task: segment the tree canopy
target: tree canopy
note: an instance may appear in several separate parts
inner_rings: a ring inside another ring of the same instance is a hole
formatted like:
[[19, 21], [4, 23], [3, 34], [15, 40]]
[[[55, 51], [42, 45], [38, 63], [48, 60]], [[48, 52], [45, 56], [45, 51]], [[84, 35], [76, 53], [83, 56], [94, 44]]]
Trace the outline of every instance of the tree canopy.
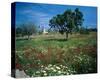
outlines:
[[71, 34], [73, 30], [79, 30], [80, 26], [82, 26], [83, 21], [84, 21], [83, 17], [83, 13], [77, 8], [73, 11], [70, 9], [66, 10], [63, 14], [59, 14], [55, 16], [51, 19], [50, 18], [49, 24], [50, 28], [52, 28], [57, 31], [60, 31], [58, 32], [62, 34], [66, 33], [66, 39], [68, 39], [68, 35], [70, 32]]

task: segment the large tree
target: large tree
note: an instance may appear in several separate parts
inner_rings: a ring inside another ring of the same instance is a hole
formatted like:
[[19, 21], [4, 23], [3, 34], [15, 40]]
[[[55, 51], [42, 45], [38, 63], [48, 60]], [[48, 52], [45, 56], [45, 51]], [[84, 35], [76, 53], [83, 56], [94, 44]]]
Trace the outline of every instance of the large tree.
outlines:
[[81, 26], [83, 22], [83, 15], [81, 11], [80, 12], [78, 8], [77, 8], [73, 11], [70, 9], [66, 10], [63, 14], [59, 14], [53, 17], [49, 22], [49, 26], [52, 26], [50, 27], [57, 31], [59, 31], [59, 33], [64, 34], [65, 32], [66, 36], [66, 41], [68, 39], [68, 35], [70, 32], [71, 34], [73, 30], [79, 30], [79, 26]]

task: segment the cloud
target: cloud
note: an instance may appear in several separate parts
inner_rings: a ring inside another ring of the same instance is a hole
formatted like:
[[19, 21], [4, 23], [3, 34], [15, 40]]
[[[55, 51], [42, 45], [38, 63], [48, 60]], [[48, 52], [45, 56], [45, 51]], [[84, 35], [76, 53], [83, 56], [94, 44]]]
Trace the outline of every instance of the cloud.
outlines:
[[47, 25], [45, 26], [47, 26], [49, 22], [49, 20], [52, 16], [52, 15], [47, 13], [38, 11], [30, 10], [23, 10], [22, 13], [22, 15], [28, 15], [26, 16], [28, 21], [31, 21], [38, 25], [43, 26]]

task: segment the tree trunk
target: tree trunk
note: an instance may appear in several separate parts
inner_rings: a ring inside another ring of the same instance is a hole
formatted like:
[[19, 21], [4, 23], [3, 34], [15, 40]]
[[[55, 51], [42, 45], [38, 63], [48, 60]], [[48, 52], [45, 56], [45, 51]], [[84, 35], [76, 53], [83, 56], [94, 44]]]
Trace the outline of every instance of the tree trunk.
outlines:
[[66, 40], [68, 40], [68, 32], [66, 32]]

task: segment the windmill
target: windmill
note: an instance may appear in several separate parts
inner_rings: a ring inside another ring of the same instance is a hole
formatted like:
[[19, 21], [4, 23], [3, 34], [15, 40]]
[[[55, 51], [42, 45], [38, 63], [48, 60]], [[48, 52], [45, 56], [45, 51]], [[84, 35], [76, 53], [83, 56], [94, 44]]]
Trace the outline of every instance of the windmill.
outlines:
[[46, 30], [44, 26], [43, 28], [43, 34], [48, 34], [48, 32]]

